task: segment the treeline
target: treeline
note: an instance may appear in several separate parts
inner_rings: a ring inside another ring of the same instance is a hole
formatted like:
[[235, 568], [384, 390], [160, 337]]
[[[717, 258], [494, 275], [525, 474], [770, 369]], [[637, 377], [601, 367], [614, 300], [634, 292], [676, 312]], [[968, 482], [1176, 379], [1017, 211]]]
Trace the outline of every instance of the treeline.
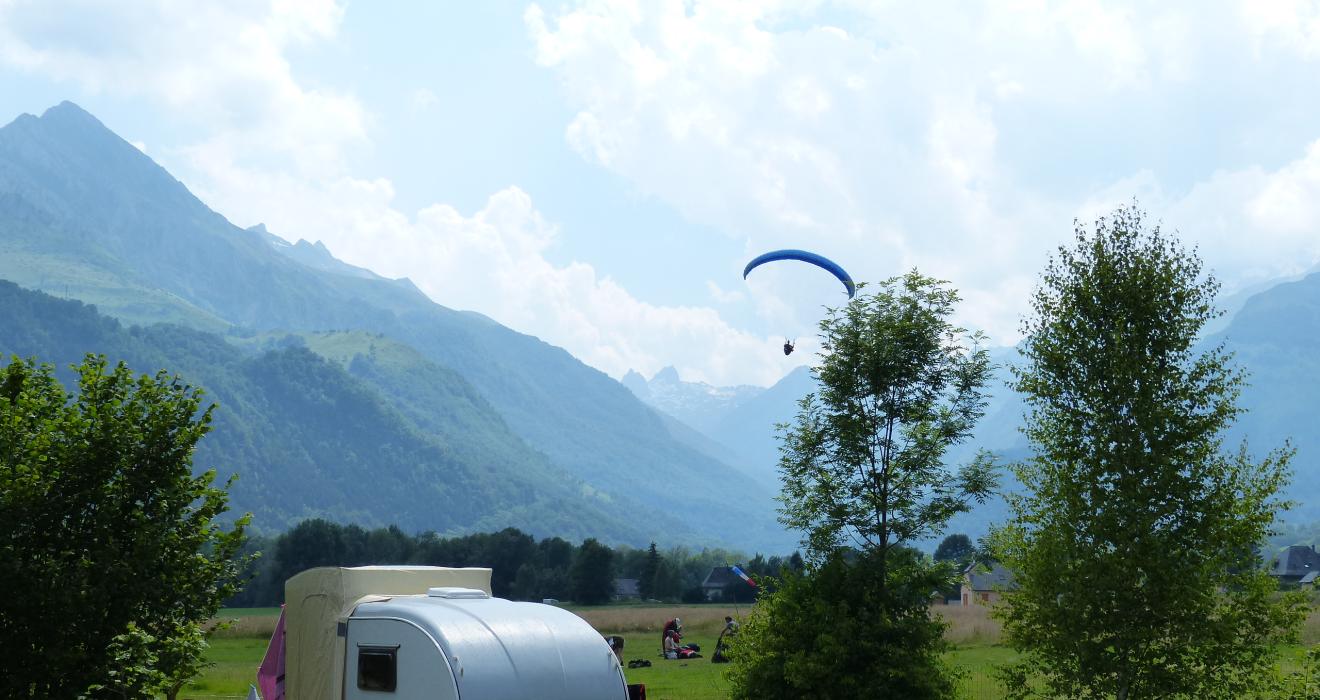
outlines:
[[[322, 519], [311, 519], [275, 537], [249, 537], [246, 553], [253, 555], [245, 588], [226, 603], [226, 607], [264, 607], [282, 604], [284, 582], [293, 575], [312, 567], [399, 564], [491, 568], [493, 595], [509, 599], [537, 601], [549, 598], [589, 604], [607, 603], [615, 594], [615, 579], [636, 579], [641, 597], [666, 602], [704, 602], [702, 584], [713, 568], [736, 564], [752, 576], [777, 575], [783, 567], [800, 570], [804, 567], [800, 554], [766, 557], [758, 553], [748, 560], [741, 552], [719, 549], [657, 548], [654, 543], [646, 550], [623, 546], [612, 548], [590, 537], [577, 545], [559, 537], [538, 539], [515, 528], [448, 538], [429, 532], [411, 536], [395, 526], [370, 530], [353, 524], [342, 525]], [[750, 601], [757, 590], [737, 579], [723, 591], [725, 600]]]

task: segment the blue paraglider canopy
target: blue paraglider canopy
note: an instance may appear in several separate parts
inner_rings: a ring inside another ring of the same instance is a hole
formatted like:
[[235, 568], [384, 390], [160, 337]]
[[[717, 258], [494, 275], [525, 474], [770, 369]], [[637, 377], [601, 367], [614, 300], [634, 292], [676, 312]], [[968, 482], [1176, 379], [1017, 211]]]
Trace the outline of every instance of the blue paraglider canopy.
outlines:
[[818, 254], [807, 251], [794, 249], [786, 249], [768, 252], [756, 257], [748, 263], [744, 270], [744, 280], [752, 270], [761, 265], [769, 262], [781, 260], [795, 260], [809, 263], [822, 268], [833, 274], [845, 286], [850, 299], [854, 296], [856, 289], [855, 283], [844, 269], [836, 263]]

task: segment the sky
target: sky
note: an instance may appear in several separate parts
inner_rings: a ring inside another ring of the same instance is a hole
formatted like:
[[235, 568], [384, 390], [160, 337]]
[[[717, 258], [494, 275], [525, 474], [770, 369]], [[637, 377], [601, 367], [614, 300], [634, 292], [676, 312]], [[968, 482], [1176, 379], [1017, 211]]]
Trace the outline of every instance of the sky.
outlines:
[[[1153, 220], [1198, 252], [1229, 293], [1311, 269], [1320, 252], [1320, 0], [1159, 2], [995, 0], [911, 3], [787, 1], [380, 2], [359, 0], [104, 1], [0, 0], [0, 123], [72, 99], [158, 162], [239, 227], [261, 223], [286, 240], [323, 241], [339, 258], [389, 277], [407, 277], [439, 304], [477, 311], [563, 348], [612, 377], [675, 366], [684, 380], [766, 386], [814, 356], [814, 324], [845, 297], [834, 279], [810, 266], [780, 263], [740, 276], [747, 259], [774, 248], [804, 248], [830, 256], [863, 282], [916, 270], [949, 281], [963, 296], [956, 321], [1002, 345], [1014, 343], [1040, 270], [1075, 227], [1135, 200]], [[786, 336], [799, 340], [799, 351], [786, 358], [779, 349]]]

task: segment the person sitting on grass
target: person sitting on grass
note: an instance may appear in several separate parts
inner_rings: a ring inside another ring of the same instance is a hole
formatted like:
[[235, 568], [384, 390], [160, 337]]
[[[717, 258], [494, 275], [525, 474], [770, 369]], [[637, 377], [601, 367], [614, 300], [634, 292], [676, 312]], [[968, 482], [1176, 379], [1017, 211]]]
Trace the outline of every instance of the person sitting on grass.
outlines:
[[664, 642], [663, 654], [665, 659], [671, 660], [700, 658], [700, 647], [694, 644], [679, 644], [679, 635], [677, 631], [670, 631], [666, 636]]
[[665, 659], [671, 660], [675, 660], [679, 658], [679, 653], [680, 647], [678, 643], [678, 634], [676, 630], [670, 630], [664, 635], [663, 646], [663, 654]]

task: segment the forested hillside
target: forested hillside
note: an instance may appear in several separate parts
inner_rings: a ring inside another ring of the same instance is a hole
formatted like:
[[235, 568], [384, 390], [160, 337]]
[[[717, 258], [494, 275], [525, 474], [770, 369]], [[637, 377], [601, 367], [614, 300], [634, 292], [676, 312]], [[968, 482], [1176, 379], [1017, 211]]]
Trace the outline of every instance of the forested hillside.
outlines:
[[[400, 413], [373, 385], [305, 348], [297, 337], [248, 355], [216, 335], [173, 325], [128, 328], [77, 301], [57, 299], [0, 280], [0, 353], [37, 357], [56, 365], [69, 380], [68, 366], [87, 352], [98, 352], [144, 373], [166, 368], [206, 390], [208, 398], [218, 404], [213, 432], [201, 442], [195, 464], [240, 476], [232, 489], [235, 510], [253, 510], [258, 530], [279, 530], [307, 517], [349, 518], [371, 526], [397, 525], [410, 531], [462, 532], [516, 526], [532, 533], [638, 541], [646, 537], [619, 509], [583, 496], [581, 485], [522, 443], [460, 377], [437, 369], [425, 380], [426, 400], [444, 406], [448, 424]], [[353, 363], [361, 372], [372, 372], [373, 359]]]
[[1296, 450], [1293, 466], [1293, 481], [1287, 493], [1296, 503], [1288, 518], [1294, 522], [1320, 521], [1320, 421], [1320, 356], [1315, 349], [1320, 346], [1320, 273], [1313, 273], [1300, 280], [1282, 283], [1248, 298], [1223, 332], [1206, 340], [1207, 345], [1222, 343], [1236, 354], [1235, 360], [1249, 373], [1240, 404], [1247, 410], [1229, 435], [1228, 448], [1236, 448], [1238, 440], [1245, 440], [1252, 453], [1260, 455], [1289, 441]]

